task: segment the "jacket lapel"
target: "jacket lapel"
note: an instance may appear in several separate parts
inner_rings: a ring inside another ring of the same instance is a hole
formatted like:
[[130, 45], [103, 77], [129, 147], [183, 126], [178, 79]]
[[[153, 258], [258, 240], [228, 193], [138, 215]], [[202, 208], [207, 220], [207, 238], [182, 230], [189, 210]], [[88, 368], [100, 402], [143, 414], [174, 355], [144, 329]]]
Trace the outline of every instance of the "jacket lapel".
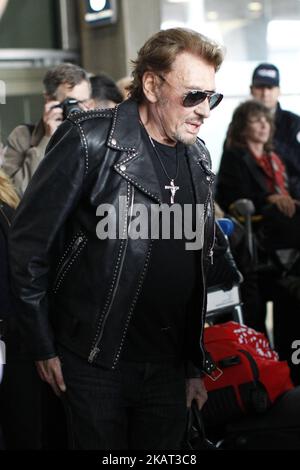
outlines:
[[161, 190], [152, 160], [147, 147], [143, 142], [137, 105], [134, 101], [128, 100], [116, 107], [114, 115], [113, 125], [108, 140], [108, 146], [114, 149], [121, 151], [120, 161], [114, 165], [115, 170], [123, 177], [151, 198], [160, 203], [162, 202], [162, 197]]

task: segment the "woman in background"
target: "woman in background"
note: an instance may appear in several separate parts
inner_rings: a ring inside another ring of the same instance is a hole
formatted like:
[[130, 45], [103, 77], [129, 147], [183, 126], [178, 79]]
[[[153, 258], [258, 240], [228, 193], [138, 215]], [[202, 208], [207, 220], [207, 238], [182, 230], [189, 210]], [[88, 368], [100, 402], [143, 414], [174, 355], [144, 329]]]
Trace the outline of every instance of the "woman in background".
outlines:
[[250, 199], [254, 203], [257, 214], [263, 215], [262, 228], [267, 247], [272, 249], [289, 248], [300, 248], [300, 219], [299, 202], [293, 198], [293, 189], [289, 183], [284, 163], [272, 148], [273, 120], [268, 109], [261, 103], [251, 100], [243, 103], [237, 107], [234, 113], [228, 130], [218, 175], [216, 197], [218, 203], [224, 211], [228, 211], [231, 204], [235, 201], [242, 198]]

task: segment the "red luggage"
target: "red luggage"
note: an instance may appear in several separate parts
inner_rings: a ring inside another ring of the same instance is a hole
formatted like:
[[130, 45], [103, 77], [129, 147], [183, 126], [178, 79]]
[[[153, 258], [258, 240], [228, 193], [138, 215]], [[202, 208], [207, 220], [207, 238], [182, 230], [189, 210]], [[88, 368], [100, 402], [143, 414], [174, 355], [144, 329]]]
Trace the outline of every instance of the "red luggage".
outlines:
[[203, 409], [203, 415], [206, 425], [213, 426], [220, 423], [226, 423], [249, 413], [266, 411], [280, 395], [294, 387], [290, 377], [290, 371], [286, 361], [279, 361], [277, 353], [271, 349], [268, 341], [264, 335], [246, 326], [233, 322], [228, 322], [223, 324], [216, 325], [206, 328], [204, 332], [204, 345], [219, 369], [219, 374], [214, 374], [217, 380], [213, 380], [210, 376], [205, 376], [204, 380], [208, 393], [208, 400]]

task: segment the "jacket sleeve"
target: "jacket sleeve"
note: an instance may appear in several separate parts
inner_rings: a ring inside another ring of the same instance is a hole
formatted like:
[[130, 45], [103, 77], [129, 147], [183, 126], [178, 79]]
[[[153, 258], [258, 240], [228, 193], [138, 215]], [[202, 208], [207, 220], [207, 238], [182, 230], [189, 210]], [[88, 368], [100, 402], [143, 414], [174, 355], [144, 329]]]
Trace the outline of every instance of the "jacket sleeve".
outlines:
[[41, 360], [56, 356], [54, 336], [49, 318], [49, 309], [48, 291], [49, 287], [50, 253], [55, 237], [79, 199], [85, 170], [85, 157], [79, 131], [76, 126], [66, 120], [58, 129], [52, 138], [48, 147], [46, 155], [32, 179], [16, 213], [9, 238], [9, 250], [13, 289], [16, 296], [19, 301], [18, 315], [23, 332], [27, 338], [29, 347], [36, 360]]
[[194, 378], [201, 378], [203, 377], [203, 373], [202, 369], [194, 365], [192, 361], [186, 361], [185, 364], [185, 375], [187, 379]]
[[4, 156], [3, 169], [5, 172], [12, 180], [16, 189], [21, 197], [24, 193], [28, 184], [37, 168], [44, 156], [46, 147], [49, 142], [49, 138], [44, 136], [36, 147], [31, 147], [30, 144], [31, 135], [27, 126], [22, 125], [15, 128], [8, 137], [7, 146]]
[[239, 271], [231, 252], [229, 243], [223, 232], [216, 222], [216, 235], [214, 249], [214, 263], [208, 267], [207, 280], [207, 286], [209, 287], [222, 286], [223, 290], [230, 289], [235, 285], [239, 285], [243, 280], [243, 276]]

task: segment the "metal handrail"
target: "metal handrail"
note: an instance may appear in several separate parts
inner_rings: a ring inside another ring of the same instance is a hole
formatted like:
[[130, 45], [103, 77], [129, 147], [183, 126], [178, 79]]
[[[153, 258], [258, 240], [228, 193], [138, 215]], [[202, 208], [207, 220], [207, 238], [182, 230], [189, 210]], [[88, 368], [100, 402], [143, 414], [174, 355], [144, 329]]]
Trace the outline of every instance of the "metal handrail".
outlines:
[[19, 66], [20, 62], [44, 64], [49, 65], [50, 63], [54, 63], [68, 61], [77, 62], [79, 59], [79, 53], [76, 51], [70, 51], [50, 49], [28, 49], [16, 48], [17, 49], [10, 48], [0, 48], [0, 67], [2, 63], [8, 63], [13, 66], [15, 62], [15, 64]]

